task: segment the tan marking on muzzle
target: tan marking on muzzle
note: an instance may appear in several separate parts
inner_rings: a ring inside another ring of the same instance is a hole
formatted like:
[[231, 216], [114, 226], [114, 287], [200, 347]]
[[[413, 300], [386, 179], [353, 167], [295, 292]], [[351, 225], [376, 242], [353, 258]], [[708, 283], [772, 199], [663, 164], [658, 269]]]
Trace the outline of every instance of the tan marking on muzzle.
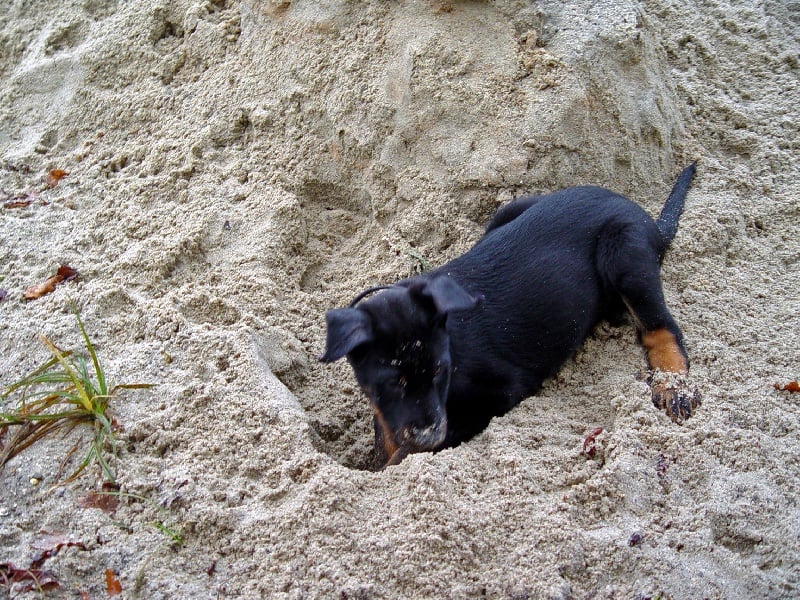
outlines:
[[378, 425], [381, 431], [381, 439], [383, 443], [387, 458], [392, 457], [397, 451], [399, 447], [394, 438], [394, 432], [393, 432], [384, 418], [380, 410], [372, 403], [372, 409]]

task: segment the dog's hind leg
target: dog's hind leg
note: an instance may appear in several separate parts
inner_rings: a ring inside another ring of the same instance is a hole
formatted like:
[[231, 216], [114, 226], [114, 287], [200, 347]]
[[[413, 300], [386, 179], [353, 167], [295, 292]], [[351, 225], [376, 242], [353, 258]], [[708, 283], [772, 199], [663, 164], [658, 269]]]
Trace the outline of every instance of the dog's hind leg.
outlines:
[[540, 200], [540, 196], [531, 196], [529, 197], [523, 197], [512, 200], [511, 202], [499, 208], [487, 225], [484, 232], [486, 234], [493, 230], [498, 228], [512, 221]]
[[621, 291], [625, 302], [634, 318], [639, 339], [645, 350], [650, 373], [649, 380], [651, 387], [653, 403], [677, 422], [689, 417], [700, 402], [699, 394], [688, 386], [685, 376], [688, 374], [689, 364], [681, 332], [668, 310], [664, 301], [659, 278], [655, 277], [650, 279], [650, 286], [627, 287]]
[[681, 331], [666, 306], [660, 278], [658, 248], [647, 242], [644, 236], [623, 234], [615, 237], [612, 244], [601, 244], [601, 252], [605, 274], [611, 286], [620, 296], [633, 317], [639, 339], [645, 350], [648, 364], [651, 371], [650, 380], [654, 405], [666, 411], [673, 420], [680, 421], [690, 416], [699, 403], [699, 395], [687, 387], [684, 376], [688, 374], [689, 363]]

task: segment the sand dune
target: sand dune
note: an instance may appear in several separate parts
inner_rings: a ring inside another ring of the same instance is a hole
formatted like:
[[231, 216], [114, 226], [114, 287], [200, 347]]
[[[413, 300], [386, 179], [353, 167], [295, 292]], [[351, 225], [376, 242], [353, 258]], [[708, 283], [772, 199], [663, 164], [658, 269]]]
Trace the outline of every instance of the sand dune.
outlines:
[[[117, 574], [126, 598], [794, 598], [800, 595], [800, 396], [772, 387], [798, 378], [800, 245], [800, 5], [795, 1], [441, 2], [53, 0], [0, 7], [0, 190], [3, 200], [28, 194], [30, 206], [0, 209], [0, 286], [9, 294], [0, 304], [0, 372], [6, 385], [46, 358], [38, 332], [71, 349], [81, 342], [68, 302], [74, 300], [114, 380], [156, 382], [154, 389], [124, 393], [111, 406], [121, 428], [117, 475], [122, 491], [152, 499], [123, 498], [114, 516], [77, 503], [102, 481], [96, 467], [66, 487], [47, 492], [76, 436], [44, 442], [14, 459], [0, 473], [0, 562], [28, 565], [44, 532], [60, 532], [85, 546], [64, 547], [43, 565], [61, 585], [44, 597], [105, 597], [107, 568]], [[699, 171], [662, 274], [669, 305], [687, 338], [694, 382], [704, 397], [696, 416], [679, 427], [654, 408], [640, 374], [645, 365], [631, 326], [601, 326], [555, 380], [467, 444], [436, 454], [416, 454], [382, 473], [367, 471], [372, 435], [369, 409], [346, 365], [324, 366], [315, 361], [324, 344], [324, 310], [346, 303], [360, 289], [442, 263], [471, 247], [495, 208], [515, 196], [589, 182], [613, 188], [657, 214], [679, 169], [696, 159]], [[49, 277], [64, 262], [81, 274], [38, 300], [21, 302], [23, 290]], [[602, 426], [594, 457], [581, 453], [584, 436]], [[151, 525], [158, 519], [183, 533], [182, 547]], [[49, 170], [69, 172], [54, 188], [43, 183]]]

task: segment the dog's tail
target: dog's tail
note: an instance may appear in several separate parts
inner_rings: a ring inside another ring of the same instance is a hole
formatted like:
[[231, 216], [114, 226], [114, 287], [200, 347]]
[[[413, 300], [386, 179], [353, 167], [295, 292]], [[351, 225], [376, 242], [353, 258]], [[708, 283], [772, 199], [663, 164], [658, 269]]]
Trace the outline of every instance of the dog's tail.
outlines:
[[659, 260], [662, 259], [666, 250], [677, 233], [679, 219], [683, 209], [685, 199], [692, 179], [695, 173], [697, 163], [693, 162], [682, 171], [678, 177], [668, 198], [656, 222], [657, 227], [661, 235], [662, 242], [659, 252]]

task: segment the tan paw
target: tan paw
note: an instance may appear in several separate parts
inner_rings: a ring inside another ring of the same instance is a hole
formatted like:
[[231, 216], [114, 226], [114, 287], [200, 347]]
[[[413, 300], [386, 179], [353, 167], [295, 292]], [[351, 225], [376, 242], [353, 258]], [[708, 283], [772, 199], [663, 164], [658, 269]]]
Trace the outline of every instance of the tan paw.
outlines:
[[651, 387], [653, 404], [658, 408], [665, 411], [670, 418], [678, 424], [693, 415], [694, 410], [701, 405], [701, 397], [699, 392], [694, 386], [690, 384], [685, 375], [661, 371], [657, 371], [650, 374], [648, 381]]

